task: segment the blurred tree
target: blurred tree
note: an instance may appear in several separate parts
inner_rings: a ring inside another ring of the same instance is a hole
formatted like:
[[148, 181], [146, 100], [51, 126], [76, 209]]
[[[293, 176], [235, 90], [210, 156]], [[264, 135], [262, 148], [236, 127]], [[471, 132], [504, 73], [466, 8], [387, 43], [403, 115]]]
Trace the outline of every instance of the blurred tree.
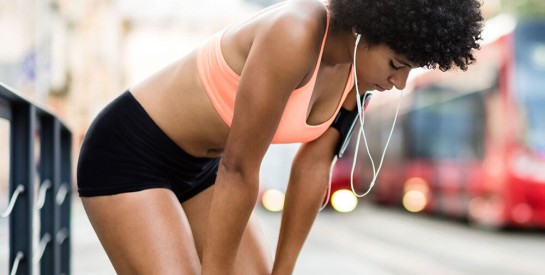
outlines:
[[515, 14], [518, 18], [531, 19], [541, 18], [545, 19], [545, 0], [502, 0], [503, 10]]

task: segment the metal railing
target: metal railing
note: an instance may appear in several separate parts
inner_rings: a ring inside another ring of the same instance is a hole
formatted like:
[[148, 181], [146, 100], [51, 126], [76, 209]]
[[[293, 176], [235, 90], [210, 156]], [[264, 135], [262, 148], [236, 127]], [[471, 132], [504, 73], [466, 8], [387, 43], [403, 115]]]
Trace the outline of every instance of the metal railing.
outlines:
[[[72, 135], [70, 131], [55, 115], [31, 102], [15, 91], [0, 82], [0, 118], [10, 120], [10, 167], [9, 200], [7, 209], [0, 209], [0, 218], [9, 218], [9, 275], [30, 275], [34, 273], [34, 266], [39, 264], [39, 274], [46, 275], [70, 274], [70, 242], [71, 180], [71, 149]], [[33, 214], [39, 210], [40, 220], [39, 240], [34, 240], [33, 223]], [[39, 176], [37, 199], [34, 198], [35, 179]], [[34, 150], [40, 148], [39, 159], [36, 159]], [[39, 243], [34, 252], [34, 243]]]

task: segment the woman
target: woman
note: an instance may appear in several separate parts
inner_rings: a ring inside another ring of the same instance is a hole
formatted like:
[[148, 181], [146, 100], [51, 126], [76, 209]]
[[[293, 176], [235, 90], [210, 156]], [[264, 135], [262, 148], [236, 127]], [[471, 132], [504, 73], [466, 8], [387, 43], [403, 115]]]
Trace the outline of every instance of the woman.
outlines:
[[[116, 271], [120, 274], [272, 274], [290, 274], [327, 189], [330, 167], [340, 135], [331, 124], [341, 107], [352, 111], [356, 105], [355, 77], [360, 91], [403, 89], [412, 67], [427, 67], [447, 70], [454, 66], [464, 69], [474, 60], [472, 51], [478, 48], [482, 19], [477, 0], [331, 0], [326, 4], [313, 0], [291, 0], [268, 8], [243, 23], [231, 26], [213, 37], [196, 50], [127, 91], [107, 106], [93, 122], [83, 142], [78, 165], [78, 187], [86, 212]], [[258, 173], [262, 159], [270, 143], [303, 142], [293, 163], [275, 259], [271, 261], [250, 217], [258, 192]], [[352, 70], [355, 60], [358, 68]]]

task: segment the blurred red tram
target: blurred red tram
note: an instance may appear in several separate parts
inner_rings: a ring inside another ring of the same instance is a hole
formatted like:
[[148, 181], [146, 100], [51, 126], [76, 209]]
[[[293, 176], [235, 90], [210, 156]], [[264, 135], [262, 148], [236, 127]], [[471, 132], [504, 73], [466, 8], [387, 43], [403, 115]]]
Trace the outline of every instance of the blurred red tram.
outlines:
[[[402, 206], [412, 212], [425, 212], [466, 219], [475, 224], [492, 228], [515, 227], [545, 227], [545, 21], [518, 21], [508, 16], [501, 16], [487, 22], [483, 35], [484, 41], [481, 50], [476, 53], [477, 62], [469, 67], [467, 72], [454, 72], [426, 71], [412, 78], [411, 87], [403, 97], [397, 125], [375, 188], [371, 193], [374, 199], [379, 203]], [[373, 156], [379, 156], [389, 133], [398, 97], [391, 92], [374, 96], [368, 110], [365, 128]], [[358, 161], [358, 167], [365, 179], [360, 183], [365, 190], [371, 174], [368, 162]], [[367, 159], [366, 152], [362, 148], [359, 160]]]

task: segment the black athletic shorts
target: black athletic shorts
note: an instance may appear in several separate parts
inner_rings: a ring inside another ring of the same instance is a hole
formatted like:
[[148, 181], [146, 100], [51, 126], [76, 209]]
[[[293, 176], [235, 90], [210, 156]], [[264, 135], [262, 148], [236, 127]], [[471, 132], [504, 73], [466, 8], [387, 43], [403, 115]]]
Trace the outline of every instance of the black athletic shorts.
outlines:
[[190, 155], [171, 140], [154, 122], [130, 92], [126, 91], [103, 109], [95, 119], [86, 134], [80, 152], [77, 168], [77, 180], [79, 196], [84, 197], [110, 195], [154, 188], [167, 188], [173, 191], [181, 202], [190, 198], [214, 184], [218, 168], [219, 158], [198, 158]]

